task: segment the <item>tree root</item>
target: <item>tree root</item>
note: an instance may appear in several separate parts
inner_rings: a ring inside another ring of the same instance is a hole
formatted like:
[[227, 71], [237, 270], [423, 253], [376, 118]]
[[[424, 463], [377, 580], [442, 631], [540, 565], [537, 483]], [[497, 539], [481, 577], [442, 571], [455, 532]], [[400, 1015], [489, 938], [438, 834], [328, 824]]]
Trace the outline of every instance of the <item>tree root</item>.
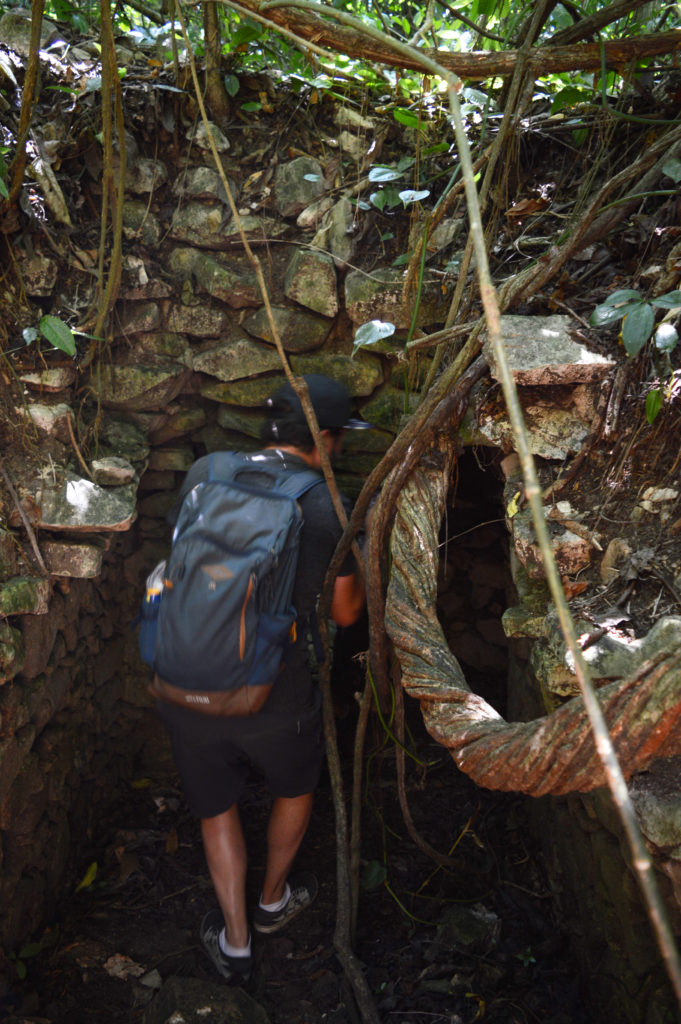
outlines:
[[[420, 466], [400, 495], [392, 539], [392, 569], [386, 605], [386, 626], [402, 666], [404, 689], [420, 701], [426, 727], [435, 740], [448, 748], [458, 767], [481, 787], [520, 792], [535, 796], [588, 791], [607, 783], [581, 696], [574, 698], [546, 717], [532, 722], [506, 723], [486, 701], [470, 691], [460, 666], [447, 647], [435, 611], [437, 559], [427, 554], [437, 551], [438, 533], [447, 491], [445, 466], [452, 464], [453, 441], [442, 442], [430, 455], [431, 466]], [[603, 686], [597, 694], [625, 776], [646, 768], [655, 758], [681, 753], [681, 653], [678, 649], [640, 667], [634, 676]]]

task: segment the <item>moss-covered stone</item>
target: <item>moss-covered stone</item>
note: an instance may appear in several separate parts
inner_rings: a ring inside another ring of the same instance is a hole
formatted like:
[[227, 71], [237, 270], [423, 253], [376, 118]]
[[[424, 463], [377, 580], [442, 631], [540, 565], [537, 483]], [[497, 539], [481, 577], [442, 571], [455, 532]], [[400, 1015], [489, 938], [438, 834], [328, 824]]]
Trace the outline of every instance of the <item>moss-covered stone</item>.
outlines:
[[328, 376], [344, 384], [350, 394], [355, 397], [367, 397], [383, 382], [383, 367], [379, 358], [362, 352], [355, 357], [338, 353], [328, 354], [324, 352], [311, 354], [291, 356], [291, 365], [296, 374], [320, 374]]
[[[402, 300], [402, 290], [404, 282], [404, 271], [391, 268], [376, 268], [369, 274], [358, 270], [352, 271], [346, 276], [345, 287], [346, 309], [353, 322], [358, 325], [377, 319], [392, 323], [397, 327], [408, 327], [412, 312], [411, 308], [405, 310]], [[442, 289], [442, 278], [434, 278], [426, 275], [423, 282], [417, 322], [419, 326], [445, 322], [447, 314], [451, 288]]]
[[[271, 311], [273, 320], [284, 349], [289, 352], [298, 353], [318, 349], [323, 343], [331, 328], [331, 321], [317, 314], [280, 306], [274, 306]], [[254, 336], [274, 345], [274, 338], [268, 317], [264, 308], [260, 308], [244, 322], [245, 329]]]
[[206, 254], [201, 254], [193, 264], [193, 272], [199, 286], [214, 297], [226, 303], [233, 308], [237, 308], [258, 306], [261, 301], [260, 291], [253, 273], [246, 276], [237, 273], [227, 265]]
[[129, 238], [138, 238], [146, 245], [154, 246], [159, 244], [161, 236], [161, 226], [154, 214], [149, 211], [148, 202], [140, 200], [128, 200], [123, 206], [123, 224], [124, 234]]
[[30, 577], [16, 576], [0, 584], [0, 616], [4, 617], [20, 614], [45, 614], [48, 609], [49, 598], [51, 591], [51, 584], [49, 580], [38, 577]]
[[281, 360], [276, 350], [268, 346], [256, 343], [250, 338], [234, 336], [226, 343], [222, 342], [212, 347], [205, 349], [193, 357], [193, 366], [194, 370], [225, 382], [242, 380], [265, 372], [277, 370], [281, 365]]
[[143, 427], [122, 415], [109, 415], [103, 416], [99, 437], [100, 443], [108, 449], [108, 453], [128, 459], [133, 464], [143, 462], [149, 455], [149, 444]]
[[[24, 644], [21, 632], [13, 627], [7, 621], [0, 621], [0, 683], [6, 682], [20, 672], [24, 657]], [[0, 713], [0, 731], [3, 731], [2, 717]]]
[[164, 405], [173, 400], [181, 390], [188, 373], [185, 367], [171, 362], [164, 366], [134, 366], [110, 365], [101, 372], [91, 376], [90, 385], [103, 403], [112, 407], [121, 407], [133, 410], [153, 409]]
[[506, 609], [502, 616], [502, 627], [507, 638], [538, 638], [543, 636], [545, 616], [540, 612], [536, 612], [523, 605], [516, 605]]
[[0, 529], [0, 581], [16, 574], [17, 570], [18, 557], [17, 542], [13, 534], [1, 528]]
[[242, 433], [254, 438], [259, 438], [261, 425], [264, 418], [262, 413], [220, 405], [217, 415], [217, 424], [226, 431]]
[[362, 415], [369, 421], [386, 430], [396, 434], [399, 430], [404, 418], [409, 416], [416, 408], [419, 397], [413, 394], [408, 397], [403, 391], [392, 384], [386, 384], [362, 408]]
[[309, 249], [298, 249], [294, 254], [287, 270], [284, 285], [285, 294], [289, 298], [312, 310], [325, 316], [332, 317], [338, 312], [337, 278], [334, 264], [332, 258], [325, 254]]
[[231, 405], [264, 408], [266, 400], [276, 389], [285, 383], [286, 379], [283, 372], [279, 374], [270, 374], [247, 380], [225, 382], [210, 380], [202, 382], [200, 386], [200, 394], [206, 398]]

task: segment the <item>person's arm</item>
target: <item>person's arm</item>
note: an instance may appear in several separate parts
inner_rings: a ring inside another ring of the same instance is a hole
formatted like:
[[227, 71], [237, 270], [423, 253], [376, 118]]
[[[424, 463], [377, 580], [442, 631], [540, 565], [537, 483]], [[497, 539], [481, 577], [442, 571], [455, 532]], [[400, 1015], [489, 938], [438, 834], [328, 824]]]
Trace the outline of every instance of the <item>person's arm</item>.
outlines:
[[364, 587], [360, 578], [357, 574], [337, 576], [335, 581], [332, 601], [330, 611], [330, 616], [337, 625], [342, 627], [349, 626], [356, 622], [362, 612], [365, 602], [365, 596]]

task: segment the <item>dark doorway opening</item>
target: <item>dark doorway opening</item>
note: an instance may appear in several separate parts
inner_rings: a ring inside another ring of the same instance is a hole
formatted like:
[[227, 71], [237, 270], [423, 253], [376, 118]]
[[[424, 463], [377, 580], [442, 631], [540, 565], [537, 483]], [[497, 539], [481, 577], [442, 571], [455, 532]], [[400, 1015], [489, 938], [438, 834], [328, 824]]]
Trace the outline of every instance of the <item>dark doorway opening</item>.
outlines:
[[510, 585], [508, 533], [505, 526], [502, 496], [503, 484], [499, 464], [503, 454], [497, 449], [467, 449], [457, 461], [449, 504], [442, 525], [437, 611], [448, 646], [459, 662], [469, 686], [505, 717], [507, 706], [506, 692], [508, 660], [508, 644], [502, 628], [501, 617], [507, 605]]

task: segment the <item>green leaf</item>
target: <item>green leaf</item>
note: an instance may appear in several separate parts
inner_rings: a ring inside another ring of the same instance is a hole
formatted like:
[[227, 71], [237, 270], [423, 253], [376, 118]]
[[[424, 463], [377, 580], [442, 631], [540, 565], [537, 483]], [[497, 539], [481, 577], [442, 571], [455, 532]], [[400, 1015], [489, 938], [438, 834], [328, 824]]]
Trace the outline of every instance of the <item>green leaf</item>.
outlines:
[[75, 338], [70, 328], [60, 318], [50, 315], [44, 315], [39, 322], [39, 330], [46, 340], [56, 348], [71, 356], [75, 355], [76, 349]]
[[662, 168], [663, 173], [677, 183], [681, 180], [681, 159], [673, 158], [667, 161], [666, 161]]
[[256, 112], [262, 109], [262, 105], [256, 101], [251, 101], [245, 103], [241, 105], [241, 110], [248, 112]]
[[0, 196], [5, 199], [9, 199], [9, 192], [6, 184], [3, 178], [0, 176]]
[[481, 91], [470, 87], [464, 87], [462, 91], [462, 95], [466, 102], [478, 108], [483, 108], [488, 104], [489, 100], [488, 95]]
[[63, 86], [56, 86], [50, 85], [45, 87], [45, 91], [54, 91], [63, 93], [78, 97], [80, 95], [80, 91], [76, 88]]
[[387, 875], [387, 871], [384, 864], [374, 860], [368, 862], [364, 867], [361, 880], [361, 886], [364, 891], [369, 891], [377, 889], [386, 881]]
[[595, 327], [608, 325], [613, 323], [625, 316], [631, 309], [640, 304], [641, 303], [628, 303], [622, 306], [616, 307], [604, 304], [597, 306], [594, 310], [589, 319], [589, 323]]
[[395, 187], [389, 187], [384, 190], [386, 197], [386, 204], [390, 210], [400, 205], [400, 193]]
[[77, 886], [75, 890], [76, 893], [88, 887], [92, 884], [96, 877], [98, 869], [98, 865], [96, 861], [91, 863], [82, 879]]
[[310, 173], [303, 176], [304, 180], [311, 181], [318, 181], [322, 179], [322, 176], [319, 174]]
[[660, 389], [653, 389], [648, 394], [646, 399], [645, 408], [646, 417], [649, 423], [652, 424], [661, 410], [662, 404], [662, 395]]
[[404, 125], [411, 128], [418, 128], [420, 125], [418, 115], [411, 111], [401, 107], [393, 108], [393, 116], [395, 120]]
[[669, 323], [661, 323], [656, 330], [654, 339], [656, 348], [661, 352], [669, 354], [674, 350], [678, 341], [678, 333], [675, 327]]
[[397, 257], [393, 260], [391, 265], [394, 267], [398, 267], [406, 265], [409, 261], [411, 257], [411, 253], [404, 253]]
[[588, 100], [590, 96], [582, 90], [573, 86], [568, 86], [557, 93], [554, 98], [549, 113], [554, 114], [565, 108], [571, 107], [578, 103]]
[[34, 943], [29, 943], [21, 947], [18, 954], [18, 959], [25, 959], [37, 956], [42, 952], [42, 944], [39, 942], [32, 942]]
[[418, 191], [411, 189], [400, 191], [399, 194], [399, 198], [405, 206], [419, 201], [426, 198], [430, 195], [430, 190], [424, 190]]
[[654, 306], [668, 309], [681, 308], [681, 291], [678, 290], [667, 293], [655, 298], [651, 299], [650, 302]]
[[224, 83], [226, 91], [230, 97], [234, 97], [239, 92], [240, 84], [238, 77], [232, 74], [226, 74], [224, 77]]
[[373, 206], [382, 211], [386, 205], [387, 199], [387, 194], [384, 190], [370, 194], [370, 202]]
[[622, 340], [626, 351], [632, 358], [636, 355], [650, 338], [654, 325], [654, 311], [648, 303], [639, 303], [628, 312], [623, 320], [622, 331]]
[[232, 35], [230, 40], [231, 48], [234, 49], [260, 39], [263, 33], [262, 29], [254, 25], [246, 24], [242, 26]]
[[397, 179], [401, 177], [401, 172], [391, 167], [383, 166], [376, 166], [371, 168], [369, 175], [369, 181], [373, 183], [389, 182]]
[[442, 152], [446, 152], [449, 148], [449, 143], [445, 142], [441, 142], [425, 148], [422, 152], [422, 156], [427, 156]]
[[359, 349], [373, 345], [387, 337], [391, 336], [395, 331], [395, 325], [389, 322], [385, 322], [378, 320], [373, 320], [363, 324], [357, 329], [353, 343], [353, 356]]
[[17, 975], [20, 980], [25, 980], [27, 973], [27, 969], [25, 964], [19, 959], [16, 963], [16, 971]]
[[148, 788], [153, 785], [152, 780], [146, 777], [142, 777], [137, 779], [132, 780], [131, 785], [133, 789], [139, 790]]
[[640, 294], [636, 291], [632, 289], [621, 289], [612, 293], [601, 305], [609, 306], [613, 306], [628, 302], [634, 301], [638, 302], [642, 301]]

